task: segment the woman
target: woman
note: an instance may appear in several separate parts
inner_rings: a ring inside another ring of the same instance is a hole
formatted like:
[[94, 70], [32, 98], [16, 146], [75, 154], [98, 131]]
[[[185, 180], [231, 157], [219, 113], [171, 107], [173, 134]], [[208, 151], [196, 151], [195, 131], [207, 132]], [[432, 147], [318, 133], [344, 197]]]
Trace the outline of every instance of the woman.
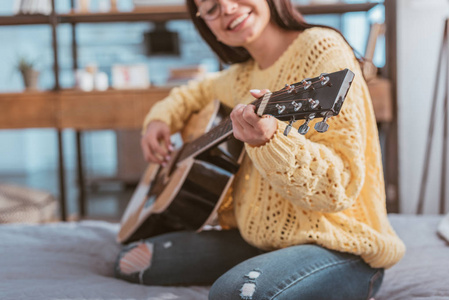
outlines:
[[[182, 232], [166, 234], [126, 246], [118, 258], [116, 270], [117, 277], [149, 285], [212, 285], [209, 299], [370, 299], [380, 287], [384, 270], [399, 262], [406, 248], [390, 227], [386, 214], [384, 186], [378, 135], [370, 98], [360, 68], [351, 48], [337, 31], [327, 27], [308, 25], [287, 0], [188, 0], [187, 4], [194, 23], [202, 36], [225, 63], [231, 64], [230, 68], [202, 80], [174, 89], [166, 99], [153, 107], [145, 120], [142, 148], [147, 161], [163, 164], [170, 160], [170, 133], [180, 130], [191, 113], [200, 109], [215, 98], [234, 108], [231, 114], [234, 136], [245, 143], [246, 154], [232, 187], [232, 193], [220, 210], [221, 225], [229, 230], [196, 233]], [[271, 117], [259, 118], [249, 103], [269, 90], [280, 90], [285, 84], [344, 69], [351, 69], [356, 75], [340, 115], [329, 120], [330, 130], [324, 134], [310, 130], [304, 137], [293, 130], [287, 137], [283, 134], [286, 124]]]

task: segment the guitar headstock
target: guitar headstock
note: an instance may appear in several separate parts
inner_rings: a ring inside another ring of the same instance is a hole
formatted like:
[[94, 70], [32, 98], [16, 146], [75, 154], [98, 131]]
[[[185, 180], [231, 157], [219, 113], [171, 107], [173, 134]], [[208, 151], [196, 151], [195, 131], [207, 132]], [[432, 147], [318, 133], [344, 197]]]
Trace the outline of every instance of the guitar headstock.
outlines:
[[303, 135], [307, 133], [309, 129], [308, 125], [310, 121], [316, 118], [323, 118], [323, 120], [315, 124], [315, 129], [319, 132], [326, 132], [329, 126], [326, 122], [328, 118], [338, 115], [354, 78], [354, 73], [348, 69], [326, 74], [322, 74], [318, 77], [305, 79], [300, 82], [291, 85], [287, 84], [283, 89], [272, 93], [268, 93], [255, 101], [256, 109], [256, 113], [260, 116], [268, 114], [273, 116], [280, 120], [290, 122], [284, 133], [286, 136], [289, 133], [293, 123], [298, 120], [305, 119], [305, 123], [300, 126], [298, 132]]

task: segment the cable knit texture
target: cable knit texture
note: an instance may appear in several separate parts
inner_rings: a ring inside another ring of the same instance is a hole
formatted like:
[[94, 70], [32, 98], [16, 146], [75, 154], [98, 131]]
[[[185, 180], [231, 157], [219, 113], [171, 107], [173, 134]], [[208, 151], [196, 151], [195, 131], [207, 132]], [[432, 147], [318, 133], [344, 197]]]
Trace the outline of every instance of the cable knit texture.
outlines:
[[[245, 241], [262, 249], [271, 250], [299, 244], [314, 243], [327, 248], [359, 255], [373, 267], [390, 267], [399, 261], [405, 252], [405, 246], [392, 229], [387, 218], [384, 184], [379, 141], [371, 100], [358, 63], [351, 49], [336, 31], [316, 27], [302, 32], [277, 61], [267, 69], [260, 69], [254, 61], [234, 65], [199, 82], [192, 82], [185, 86], [173, 89], [169, 97], [155, 105], [145, 120], [144, 129], [151, 120], [161, 120], [170, 125], [173, 132], [180, 130], [190, 114], [199, 110], [215, 98], [232, 107], [239, 103], [248, 103], [254, 100], [249, 93], [249, 89], [262, 89], [279, 90], [287, 83], [295, 83], [305, 78], [315, 77], [324, 72], [329, 73], [348, 68], [356, 74], [354, 81], [339, 115], [328, 120], [330, 127], [326, 133], [318, 133], [312, 129], [317, 120], [310, 123], [311, 130], [303, 137], [293, 129], [287, 137], [282, 134], [286, 124], [279, 121], [277, 131], [272, 139], [263, 146], [255, 147], [244, 145], [247, 153], [233, 183], [232, 192], [220, 212], [225, 214], [231, 206], [237, 225]], [[228, 221], [222, 226], [231, 227], [232, 221]], [[295, 127], [300, 126], [304, 121], [297, 121]]]

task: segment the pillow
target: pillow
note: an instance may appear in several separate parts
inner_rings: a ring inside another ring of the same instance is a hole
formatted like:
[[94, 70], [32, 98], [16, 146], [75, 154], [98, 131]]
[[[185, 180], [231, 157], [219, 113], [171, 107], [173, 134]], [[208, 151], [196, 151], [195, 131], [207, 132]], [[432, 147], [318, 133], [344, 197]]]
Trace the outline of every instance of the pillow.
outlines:
[[0, 223], [43, 223], [57, 220], [56, 214], [57, 208], [57, 201], [50, 193], [43, 191], [19, 186], [6, 184], [0, 184]]

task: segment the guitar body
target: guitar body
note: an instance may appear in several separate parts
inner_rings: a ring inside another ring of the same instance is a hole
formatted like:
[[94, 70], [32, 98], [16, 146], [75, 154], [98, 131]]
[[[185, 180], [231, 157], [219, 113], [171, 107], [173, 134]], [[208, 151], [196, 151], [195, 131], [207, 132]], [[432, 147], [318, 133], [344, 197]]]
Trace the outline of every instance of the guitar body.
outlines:
[[[163, 167], [156, 164], [150, 164], [147, 169], [131, 199], [123, 217], [121, 227], [117, 239], [119, 243], [127, 243], [169, 232], [183, 230], [200, 230], [204, 225], [212, 223], [216, 215], [216, 211], [220, 205], [228, 188], [231, 184], [235, 174], [240, 164], [243, 152], [243, 143], [231, 138], [222, 143], [204, 151], [193, 157], [188, 158], [177, 164], [180, 149], [171, 154], [173, 158], [168, 166]], [[190, 119], [182, 134], [183, 139], [189, 141], [200, 136], [220, 122], [230, 111], [216, 101]]]

